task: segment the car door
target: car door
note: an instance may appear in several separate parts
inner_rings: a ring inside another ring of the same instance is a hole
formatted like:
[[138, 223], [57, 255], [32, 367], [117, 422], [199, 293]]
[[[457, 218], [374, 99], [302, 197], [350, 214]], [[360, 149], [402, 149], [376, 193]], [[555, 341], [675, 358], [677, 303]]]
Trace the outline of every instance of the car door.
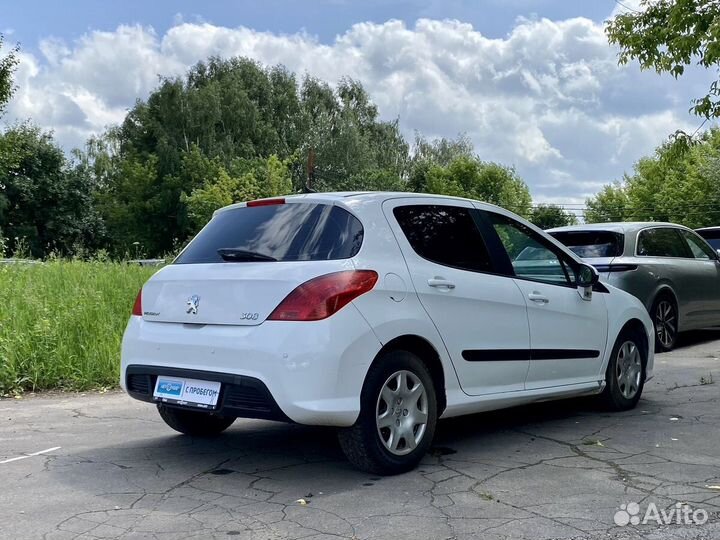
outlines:
[[698, 326], [711, 325], [720, 325], [720, 263], [717, 252], [695, 233], [689, 230], [677, 229], [690, 250], [694, 258], [691, 264], [693, 271], [692, 277], [698, 288], [698, 296], [696, 305], [693, 311]]
[[404, 198], [386, 201], [383, 208], [405, 258], [414, 287], [424, 308], [441, 335], [453, 363], [463, 390], [472, 396], [522, 390], [529, 363], [528, 354], [530, 340], [526, 305], [521, 293], [512, 280], [497, 273], [476, 223], [477, 211], [470, 202], [437, 198]]
[[508, 261], [508, 270], [526, 302], [530, 331], [530, 362], [525, 385], [527, 390], [594, 381], [602, 377], [603, 355], [606, 347], [608, 322], [606, 306], [603, 293], [594, 293], [589, 300], [583, 298], [575, 285], [577, 262], [537, 231], [507, 215], [485, 210], [482, 214], [487, 221], [489, 233], [495, 237], [487, 242], [492, 246], [493, 241], [501, 244]]
[[664, 284], [671, 286], [677, 300], [679, 320], [678, 331], [684, 331], [710, 324], [703, 312], [706, 298], [708, 293], [704, 285], [703, 270], [696, 262], [690, 248], [681, 235], [680, 228], [662, 225], [648, 227], [640, 231], [637, 237], [636, 256], [643, 261], [643, 265], [659, 285]]

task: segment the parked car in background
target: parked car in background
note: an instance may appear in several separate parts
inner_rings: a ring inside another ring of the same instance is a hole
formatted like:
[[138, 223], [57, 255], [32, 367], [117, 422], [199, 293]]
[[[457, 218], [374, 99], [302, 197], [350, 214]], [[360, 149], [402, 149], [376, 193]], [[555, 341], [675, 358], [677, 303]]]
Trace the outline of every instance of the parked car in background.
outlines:
[[720, 264], [717, 252], [695, 232], [678, 224], [650, 222], [622, 222], [571, 226], [552, 229], [546, 231], [597, 269], [603, 281], [633, 294], [643, 302], [653, 319], [655, 326], [656, 350], [667, 351], [674, 347], [679, 332], [720, 324]]
[[[598, 284], [599, 273], [541, 230], [504, 209], [471, 200], [428, 195], [381, 193], [306, 194], [237, 204], [221, 209], [171, 264], [156, 272], [139, 293], [123, 339], [121, 384], [131, 397], [156, 404], [163, 420], [175, 430], [192, 435], [215, 435], [241, 416], [339, 427], [339, 442], [352, 463], [372, 473], [398, 473], [414, 467], [430, 447], [438, 418], [580, 395], [597, 395], [612, 410], [634, 408], [653, 369], [653, 324], [641, 302], [625, 292]], [[535, 253], [530, 261], [518, 260], [519, 253]]]
[[696, 232], [708, 242], [716, 251], [720, 253], [720, 226], [715, 226], [713, 227], [708, 227], [697, 229], [696, 228]]

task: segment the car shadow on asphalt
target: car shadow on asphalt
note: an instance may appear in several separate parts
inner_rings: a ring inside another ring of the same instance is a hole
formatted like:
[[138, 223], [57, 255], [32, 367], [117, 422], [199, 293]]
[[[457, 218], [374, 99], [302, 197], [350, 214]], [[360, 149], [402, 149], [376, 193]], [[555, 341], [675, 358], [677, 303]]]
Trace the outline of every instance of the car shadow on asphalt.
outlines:
[[720, 340], [720, 327], [716, 328], [710, 328], [699, 330], [695, 330], [681, 333], [678, 337], [675, 349], [676, 351], [683, 348], [695, 345], [698, 345], [713, 341]]
[[[223, 434], [212, 438], [196, 438], [176, 434], [160, 423], [147, 438], [137, 436], [127, 442], [111, 445], [99, 445], [74, 459], [70, 455], [58, 472], [68, 473], [68, 466], [94, 469], [83, 474], [81, 484], [91, 492], [97, 487], [130, 481], [137, 484], [139, 478], [150, 474], [162, 476], [168, 474], [185, 482], [203, 476], [216, 477], [213, 483], [229, 481], [235, 472], [243, 476], [263, 478], [271, 476], [282, 485], [281, 490], [291, 490], [294, 484], [316, 485], [318, 475], [325, 476], [335, 490], [351, 489], [381, 480], [374, 475], [354, 469], [345, 458], [338, 443], [335, 429], [250, 420], [239, 420]], [[607, 414], [595, 408], [587, 399], [571, 399], [560, 402], [548, 402], [443, 420], [439, 422], [434, 443], [418, 470], [438, 464], [443, 456], [470, 460], [477, 450], [483, 452], [483, 442], [491, 437], [495, 446], [513, 445], [526, 436], [529, 441], [533, 436], [523, 434], [523, 426], [534, 423], [533, 430], [539, 425], [559, 422], [562, 429], [573, 429], [575, 416], [593, 414]], [[66, 479], [77, 486], [78, 475], [72, 474]]]

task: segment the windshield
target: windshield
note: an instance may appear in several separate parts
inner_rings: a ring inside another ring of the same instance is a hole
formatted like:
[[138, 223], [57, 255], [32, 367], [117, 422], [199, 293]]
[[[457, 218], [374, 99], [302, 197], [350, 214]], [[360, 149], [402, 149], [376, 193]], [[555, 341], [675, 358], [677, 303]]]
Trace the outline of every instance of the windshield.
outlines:
[[173, 263], [179, 264], [256, 262], [293, 261], [314, 261], [351, 258], [359, 251], [363, 238], [363, 228], [358, 219], [344, 209], [332, 205], [304, 203], [289, 203], [250, 207], [241, 207], [221, 212], [215, 216], [178, 257]]
[[622, 255], [624, 243], [624, 234], [608, 231], [565, 231], [563, 232], [551, 232], [550, 234], [576, 254], [583, 258], [617, 257]]

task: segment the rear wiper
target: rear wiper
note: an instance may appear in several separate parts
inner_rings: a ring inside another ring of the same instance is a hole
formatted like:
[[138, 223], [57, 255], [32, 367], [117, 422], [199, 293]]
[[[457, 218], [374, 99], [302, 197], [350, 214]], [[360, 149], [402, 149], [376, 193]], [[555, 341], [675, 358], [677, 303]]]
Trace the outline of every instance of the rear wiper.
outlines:
[[273, 262], [278, 260], [273, 257], [259, 253], [235, 248], [221, 248], [216, 251], [224, 261], [231, 262], [249, 262], [258, 261]]

